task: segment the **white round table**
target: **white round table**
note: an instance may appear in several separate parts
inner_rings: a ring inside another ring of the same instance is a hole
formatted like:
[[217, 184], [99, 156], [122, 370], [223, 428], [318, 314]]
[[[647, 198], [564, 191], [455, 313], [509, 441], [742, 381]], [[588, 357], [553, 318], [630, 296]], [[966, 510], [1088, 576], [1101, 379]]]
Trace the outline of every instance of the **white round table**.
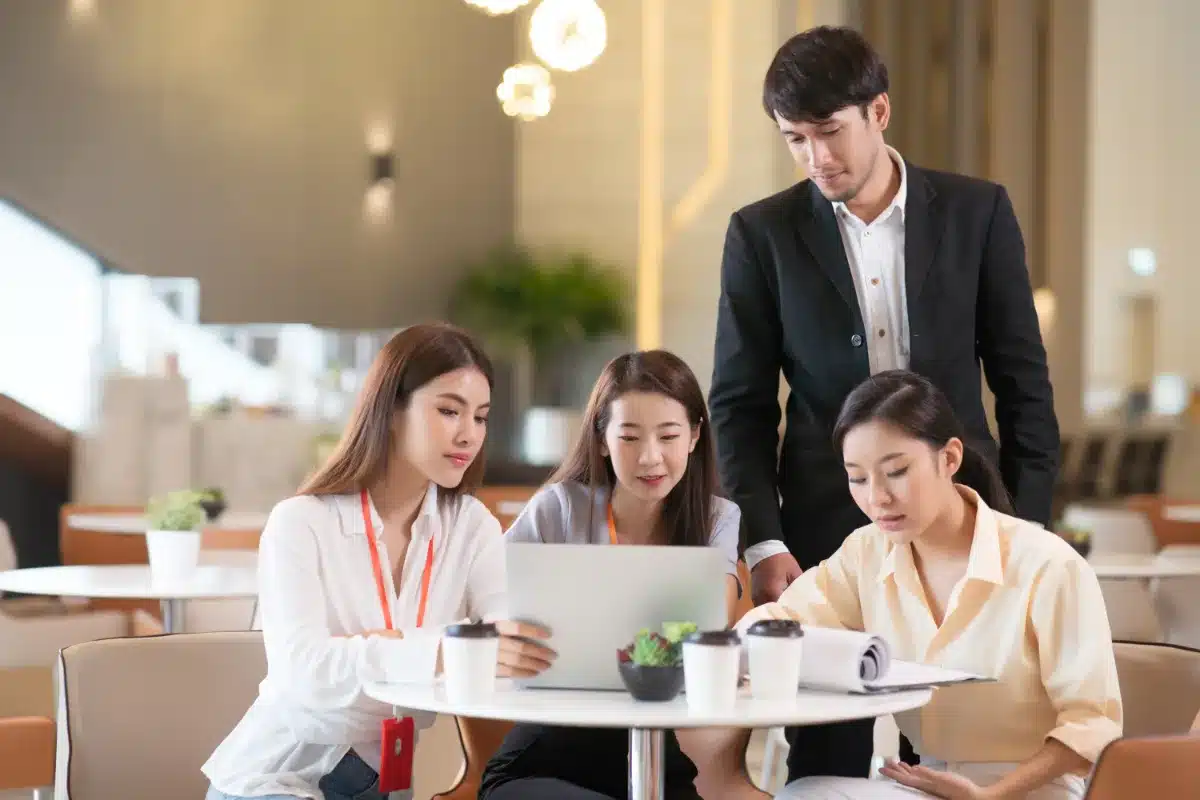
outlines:
[[[105, 533], [128, 534], [144, 534], [148, 528], [147, 519], [141, 514], [94, 514], [80, 513], [68, 515], [67, 522], [69, 527], [82, 530]], [[224, 530], [261, 530], [265, 525], [268, 517], [266, 513], [229, 511], [222, 514], [217, 520], [206, 527]]]
[[363, 689], [368, 696], [397, 707], [450, 715], [562, 726], [630, 728], [629, 786], [631, 800], [661, 800], [663, 794], [662, 756], [666, 729], [709, 727], [761, 728], [811, 725], [875, 717], [918, 708], [929, 702], [933, 691], [929, 689], [869, 695], [852, 695], [799, 691], [793, 703], [755, 700], [744, 687], [731, 713], [701, 716], [690, 711], [683, 695], [668, 703], [642, 703], [622, 691], [582, 691], [514, 688], [510, 681], [500, 681], [496, 694], [487, 702], [467, 704], [449, 702], [441, 685], [368, 683]]
[[0, 591], [34, 595], [117, 599], [146, 599], [159, 600], [162, 606], [164, 630], [168, 633], [178, 632], [183, 620], [183, 604], [188, 600], [257, 597], [257, 574], [255, 568], [240, 566], [199, 566], [188, 578], [169, 581], [152, 581], [149, 565], [72, 565], [0, 571]]
[[1098, 578], [1114, 580], [1144, 580], [1162, 578], [1200, 577], [1200, 558], [1195, 557], [1156, 555], [1129, 555], [1107, 554], [1093, 557], [1088, 560]]

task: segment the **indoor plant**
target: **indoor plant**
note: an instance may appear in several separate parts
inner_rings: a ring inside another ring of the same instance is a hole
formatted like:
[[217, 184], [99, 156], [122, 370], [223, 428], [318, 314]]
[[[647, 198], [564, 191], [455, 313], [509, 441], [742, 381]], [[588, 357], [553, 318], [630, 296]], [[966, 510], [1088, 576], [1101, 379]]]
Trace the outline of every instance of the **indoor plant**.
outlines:
[[554, 367], [570, 349], [586, 342], [627, 333], [630, 321], [627, 285], [620, 273], [584, 253], [536, 254], [525, 247], [507, 247], [492, 251], [480, 262], [469, 268], [451, 297], [450, 318], [486, 339], [489, 350], [511, 362], [516, 371], [516, 407], [523, 415], [520, 451], [526, 461], [539, 464], [558, 463], [574, 434], [575, 414], [564, 405], [561, 388], [562, 376], [555, 375]]
[[152, 499], [146, 509], [148, 527], [146, 534], [147, 546], [152, 580], [159, 581], [187, 577], [197, 566], [201, 541], [200, 530], [207, 520], [207, 515], [202, 505], [202, 495], [193, 491], [185, 490], [172, 492]]
[[199, 493], [199, 502], [206, 514], [208, 522], [213, 522], [226, 510], [227, 506], [226, 500], [223, 492], [220, 488], [214, 487], [209, 487]]
[[1090, 532], [1078, 527], [1067, 525], [1061, 525], [1056, 529], [1059, 535], [1074, 547], [1079, 554], [1085, 558], [1089, 555], [1092, 547]]
[[665, 702], [673, 699], [683, 687], [684, 677], [682, 658], [682, 640], [698, 628], [694, 623], [664, 623], [662, 634], [645, 629], [639, 632], [631, 644], [618, 651], [618, 659], [621, 676], [627, 688], [636, 700], [651, 702]]

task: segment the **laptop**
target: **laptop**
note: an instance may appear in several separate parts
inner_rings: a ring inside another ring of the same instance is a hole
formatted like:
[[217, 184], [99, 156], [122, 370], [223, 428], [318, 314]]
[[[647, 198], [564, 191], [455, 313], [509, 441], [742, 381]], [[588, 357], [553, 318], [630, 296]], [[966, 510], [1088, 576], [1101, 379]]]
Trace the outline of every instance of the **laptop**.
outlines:
[[623, 690], [616, 652], [631, 642], [642, 628], [661, 632], [663, 622], [693, 622], [702, 630], [727, 628], [726, 587], [727, 562], [724, 553], [712, 547], [654, 546], [609, 546], [507, 542], [506, 550], [509, 615], [512, 619], [537, 623], [551, 630], [550, 646], [559, 654], [554, 664], [539, 676], [518, 682], [522, 687], [599, 690]]

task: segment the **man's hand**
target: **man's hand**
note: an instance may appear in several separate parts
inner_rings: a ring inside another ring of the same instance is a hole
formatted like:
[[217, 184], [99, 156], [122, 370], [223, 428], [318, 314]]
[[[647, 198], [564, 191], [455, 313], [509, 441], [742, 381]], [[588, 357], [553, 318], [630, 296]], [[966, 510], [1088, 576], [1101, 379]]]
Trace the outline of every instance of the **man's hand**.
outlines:
[[775, 602], [787, 587], [803, 573], [799, 565], [791, 554], [781, 553], [769, 557], [757, 563], [751, 571], [752, 600], [756, 606]]
[[498, 654], [497, 675], [503, 677], [528, 678], [539, 674], [550, 666], [557, 657], [555, 652], [537, 641], [549, 639], [550, 634], [549, 630], [530, 624], [511, 621], [498, 621], [496, 626], [501, 635]]

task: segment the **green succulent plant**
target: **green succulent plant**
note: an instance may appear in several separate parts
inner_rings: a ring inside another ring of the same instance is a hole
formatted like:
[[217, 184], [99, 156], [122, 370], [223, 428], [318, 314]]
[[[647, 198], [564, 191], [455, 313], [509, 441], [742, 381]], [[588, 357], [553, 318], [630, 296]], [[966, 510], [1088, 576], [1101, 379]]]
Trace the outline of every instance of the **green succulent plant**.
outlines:
[[200, 502], [204, 499], [203, 494], [190, 490], [178, 490], [151, 499], [145, 510], [150, 530], [171, 531], [197, 531], [207, 522], [207, 515]]
[[687, 635], [697, 630], [697, 626], [690, 622], [669, 622], [663, 624], [663, 633], [654, 632], [647, 629], [640, 630], [633, 642], [619, 652], [619, 660], [649, 667], [673, 667], [682, 664], [682, 642]]

